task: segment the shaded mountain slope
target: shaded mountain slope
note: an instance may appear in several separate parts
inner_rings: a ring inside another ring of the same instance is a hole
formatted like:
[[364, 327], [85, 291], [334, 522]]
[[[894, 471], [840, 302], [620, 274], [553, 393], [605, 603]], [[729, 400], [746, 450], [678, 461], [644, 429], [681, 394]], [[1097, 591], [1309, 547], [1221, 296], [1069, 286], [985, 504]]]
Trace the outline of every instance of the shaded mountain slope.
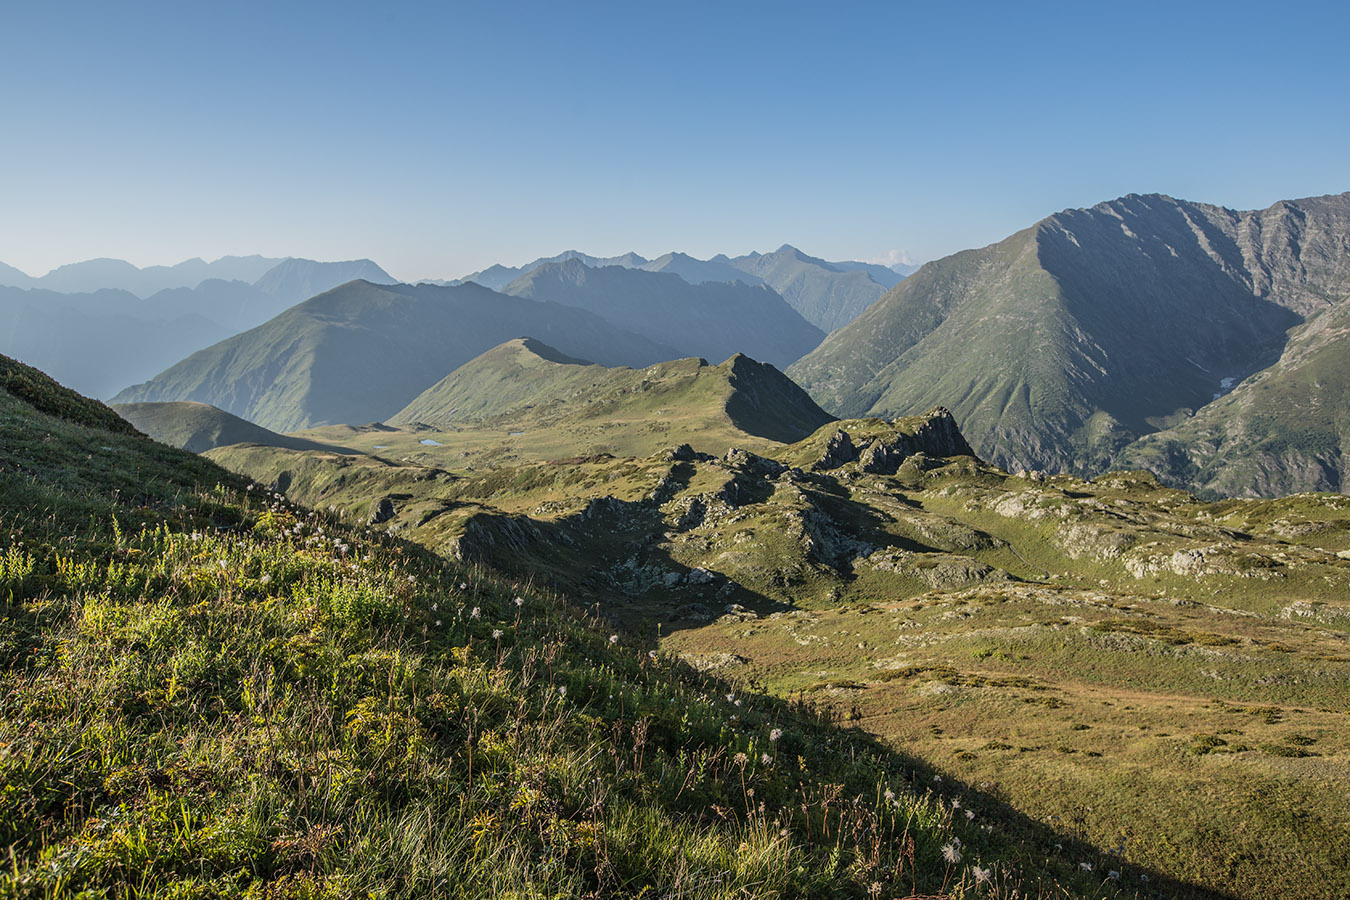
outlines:
[[285, 432], [326, 424], [369, 422], [388, 416], [453, 369], [492, 346], [532, 329], [571, 352], [615, 364], [644, 364], [675, 355], [668, 348], [621, 331], [593, 315], [574, 308], [499, 295], [479, 286], [382, 286], [356, 280], [297, 305], [261, 326], [193, 354], [149, 381], [120, 392], [116, 402], [194, 400], [216, 406], [271, 430]]
[[824, 336], [770, 289], [741, 283], [707, 282], [693, 285], [673, 273], [648, 272], [616, 266], [593, 269], [575, 259], [540, 266], [503, 288], [504, 293], [579, 307], [600, 316], [622, 328], [674, 346], [682, 354], [721, 360], [741, 352], [784, 367], [815, 347]]
[[1118, 465], [1151, 469], [1168, 482], [1223, 496], [1279, 496], [1307, 490], [1347, 492], [1350, 463], [1345, 450], [1350, 446], [1350, 304], [1321, 313], [1293, 331], [1281, 359], [1174, 426], [1145, 436], [1123, 449], [1116, 459]]
[[1008, 467], [1100, 472], [1127, 443], [1209, 403], [1229, 385], [1271, 364], [1279, 357], [1289, 328], [1344, 296], [1349, 262], [1345, 228], [1350, 195], [1279, 204], [1264, 212], [1244, 213], [1158, 196], [1130, 196], [1086, 210], [1067, 210], [993, 245], [930, 263], [892, 289], [878, 303], [789, 370], [826, 408], [843, 415], [912, 413], [939, 403], [952, 407], [976, 451]]
[[214, 448], [233, 444], [248, 443], [298, 450], [314, 450], [330, 452], [344, 452], [345, 448], [275, 433], [210, 405], [196, 402], [113, 404], [111, 408], [143, 433], [157, 441], [195, 453], [201, 453]]

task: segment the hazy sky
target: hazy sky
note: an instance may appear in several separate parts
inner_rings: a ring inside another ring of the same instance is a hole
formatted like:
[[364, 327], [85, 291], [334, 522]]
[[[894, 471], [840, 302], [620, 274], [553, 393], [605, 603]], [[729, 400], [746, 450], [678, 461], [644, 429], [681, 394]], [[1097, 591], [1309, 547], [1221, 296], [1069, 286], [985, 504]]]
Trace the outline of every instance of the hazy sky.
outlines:
[[513, 264], [573, 247], [598, 255], [768, 251], [786, 242], [826, 258], [936, 257], [996, 240], [1050, 213], [1135, 192], [1158, 192], [1240, 208], [1258, 208], [1282, 199], [1350, 190], [1350, 14], [1341, 3], [787, 3], [161, 3], [6, 3], [0, 78], [0, 260], [36, 275], [65, 262], [106, 255], [146, 265], [248, 253], [334, 259], [368, 256], [400, 278], [454, 277], [497, 261]]

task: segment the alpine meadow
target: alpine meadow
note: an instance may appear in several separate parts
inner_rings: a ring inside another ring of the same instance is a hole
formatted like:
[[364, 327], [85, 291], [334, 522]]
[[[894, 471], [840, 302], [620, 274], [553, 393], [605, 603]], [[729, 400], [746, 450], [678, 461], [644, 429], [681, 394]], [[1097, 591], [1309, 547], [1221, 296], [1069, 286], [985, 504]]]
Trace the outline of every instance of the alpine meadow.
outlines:
[[835, 6], [537, 4], [235, 4], [210, 10], [151, 2], [31, 4], [11, 11], [0, 82], [9, 135], [0, 152], [0, 758], [0, 900], [1342, 900], [1350, 896], [1350, 206], [1348, 9], [1324, 2], [927, 7], [860, 0]]

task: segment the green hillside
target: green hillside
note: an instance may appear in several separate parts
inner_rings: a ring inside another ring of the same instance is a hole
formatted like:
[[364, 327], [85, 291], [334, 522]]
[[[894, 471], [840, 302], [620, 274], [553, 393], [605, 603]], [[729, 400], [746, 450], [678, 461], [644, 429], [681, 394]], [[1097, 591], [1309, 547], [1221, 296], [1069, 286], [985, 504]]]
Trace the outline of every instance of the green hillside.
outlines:
[[313, 450], [342, 452], [344, 448], [278, 434], [262, 428], [207, 404], [192, 402], [113, 404], [111, 409], [154, 440], [195, 453], [233, 444], [252, 443], [298, 450]]
[[495, 345], [530, 331], [541, 333], [571, 353], [612, 364], [646, 364], [676, 355], [660, 344], [629, 334], [582, 310], [504, 296], [473, 284], [454, 287], [379, 285], [356, 280], [301, 303], [260, 326], [193, 354], [149, 381], [124, 390], [114, 398], [115, 403], [193, 401], [207, 403], [274, 431], [285, 432], [327, 424], [372, 422], [391, 415], [454, 368]]
[[[1131, 196], [1089, 209], [1064, 211], [995, 245], [930, 263], [895, 287], [851, 325], [839, 330], [788, 371], [826, 408], [842, 416], [914, 414], [937, 403], [952, 408], [978, 453], [1007, 467], [1094, 473], [1106, 469], [1125, 445], [1211, 403], [1228, 379], [1237, 383], [1279, 359], [1290, 327], [1324, 314], [1350, 294], [1350, 195], [1295, 201], [1250, 214], [1153, 195]], [[1305, 489], [1328, 483], [1295, 476], [1270, 482]], [[1293, 458], [1275, 465], [1301, 468]]]
[[700, 359], [674, 360], [639, 369], [609, 368], [572, 359], [536, 340], [525, 338], [505, 343], [465, 364], [419, 397], [381, 428], [326, 427], [298, 433], [296, 437], [351, 448], [396, 460], [442, 459], [453, 446], [453, 466], [470, 468], [605, 454], [616, 456], [649, 455], [667, 446], [675, 434], [701, 452], [720, 452], [732, 445], [764, 451], [801, 438], [832, 418], [775, 368], [738, 355], [717, 366]]
[[992, 829], [953, 813], [952, 798], [978, 794], [935, 782], [924, 767], [821, 715], [812, 703], [789, 703], [694, 670], [639, 637], [589, 614], [590, 601], [502, 579], [283, 501], [201, 458], [144, 439], [103, 408], [0, 358], [7, 376], [0, 394], [0, 583], [9, 604], [0, 622], [0, 827], [10, 854], [0, 884], [6, 896], [223, 897], [781, 896], [857, 898], [922, 891], [974, 896], [982, 879], [1024, 892], [1113, 897], [1119, 894], [1079, 871], [1075, 861], [1090, 849], [1071, 841], [1064, 859], [1050, 854], [1051, 833], [990, 806]]
[[1342, 824], [1350, 819], [1346, 798], [1350, 695], [1350, 506], [1334, 494], [1209, 504], [1161, 485], [1147, 473], [1118, 473], [1095, 479], [1012, 475], [973, 458], [950, 413], [937, 409], [923, 416], [830, 422], [799, 442], [762, 449], [691, 447], [698, 430], [664, 432], [673, 445], [648, 455], [550, 456], [521, 435], [512, 452], [464, 455], [480, 437], [472, 428], [441, 433], [418, 453], [345, 458], [256, 447], [223, 448], [210, 456], [311, 505], [337, 508], [452, 558], [479, 563], [578, 596], [700, 670], [786, 698], [806, 698], [934, 767], [941, 779], [979, 787], [960, 803], [981, 823], [1012, 809], [1057, 834], [1052, 843], [1083, 839], [1098, 849], [1084, 858], [1099, 882], [1144, 896], [1338, 898], [1350, 887]]

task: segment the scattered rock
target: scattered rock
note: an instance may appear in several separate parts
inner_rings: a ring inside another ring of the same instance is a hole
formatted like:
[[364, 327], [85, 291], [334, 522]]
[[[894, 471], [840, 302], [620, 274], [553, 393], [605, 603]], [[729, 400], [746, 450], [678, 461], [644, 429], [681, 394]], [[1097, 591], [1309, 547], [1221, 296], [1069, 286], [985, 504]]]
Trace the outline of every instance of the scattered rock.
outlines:
[[393, 502], [390, 497], [385, 497], [380, 500], [371, 514], [369, 520], [369, 524], [381, 524], [393, 518], [396, 514], [396, 510]]

